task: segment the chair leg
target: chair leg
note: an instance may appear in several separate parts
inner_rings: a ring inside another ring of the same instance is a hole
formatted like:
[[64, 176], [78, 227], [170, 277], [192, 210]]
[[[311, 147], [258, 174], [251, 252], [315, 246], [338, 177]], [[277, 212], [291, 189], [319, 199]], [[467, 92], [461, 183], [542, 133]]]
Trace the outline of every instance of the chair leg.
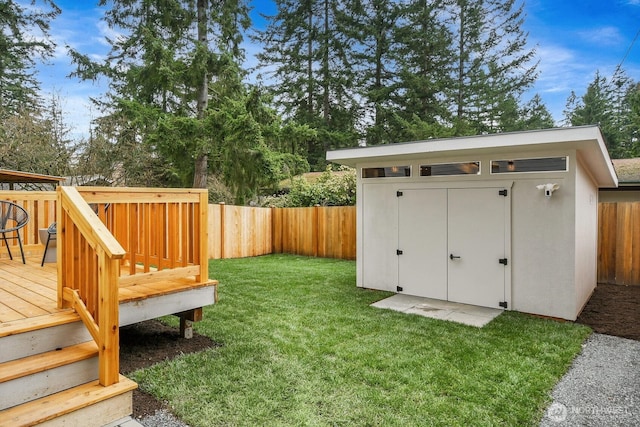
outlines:
[[17, 237], [19, 244], [20, 249], [22, 257], [23, 264], [26, 264], [23, 248], [22, 243], [20, 236], [19, 231], [16, 231]]
[[10, 247], [7, 240], [6, 235], [5, 233], [2, 233], [2, 236], [4, 240], [5, 245], [7, 248], [10, 259], [11, 260], [13, 260], [12, 254], [10, 250]]
[[46, 256], [48, 248], [49, 243], [51, 239], [51, 234], [48, 234], [47, 240], [45, 245], [45, 249], [43, 255], [41, 263], [41, 267], [42, 265], [43, 267]]

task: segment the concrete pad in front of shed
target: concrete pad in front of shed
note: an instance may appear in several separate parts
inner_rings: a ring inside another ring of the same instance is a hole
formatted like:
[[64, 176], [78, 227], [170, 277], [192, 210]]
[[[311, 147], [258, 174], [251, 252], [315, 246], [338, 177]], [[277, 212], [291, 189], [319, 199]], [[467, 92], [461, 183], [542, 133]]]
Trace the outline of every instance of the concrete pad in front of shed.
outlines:
[[406, 313], [419, 315], [435, 319], [451, 321], [477, 327], [482, 327], [499, 315], [504, 310], [439, 300], [402, 294], [397, 294], [383, 300], [370, 304], [374, 307], [393, 310]]

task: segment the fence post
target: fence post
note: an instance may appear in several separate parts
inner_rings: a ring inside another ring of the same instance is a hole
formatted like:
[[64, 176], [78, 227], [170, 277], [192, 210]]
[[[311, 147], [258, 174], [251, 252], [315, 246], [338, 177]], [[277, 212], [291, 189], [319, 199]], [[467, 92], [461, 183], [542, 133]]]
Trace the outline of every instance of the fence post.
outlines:
[[320, 205], [316, 204], [313, 208], [312, 219], [312, 247], [314, 257], [318, 257], [319, 251], [319, 215]]
[[276, 223], [277, 219], [276, 216], [277, 210], [276, 212], [276, 207], [272, 206], [271, 209], [271, 253], [277, 253], [277, 230]]
[[225, 253], [224, 255], [225, 249], [225, 205], [224, 201], [219, 203], [220, 209], [220, 259], [224, 259], [225, 257]]

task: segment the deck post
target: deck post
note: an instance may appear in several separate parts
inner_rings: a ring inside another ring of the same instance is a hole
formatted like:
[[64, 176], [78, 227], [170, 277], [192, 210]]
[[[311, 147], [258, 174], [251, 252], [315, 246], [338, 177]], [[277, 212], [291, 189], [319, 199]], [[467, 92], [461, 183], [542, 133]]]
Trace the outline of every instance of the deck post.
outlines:
[[99, 328], [100, 341], [102, 344], [99, 349], [99, 381], [101, 385], [106, 386], [117, 383], [119, 379], [119, 316], [118, 293], [119, 259], [109, 259], [102, 254], [99, 254], [99, 320], [100, 330]]
[[198, 222], [199, 228], [197, 231], [198, 235], [197, 237], [198, 247], [196, 249], [199, 253], [195, 259], [199, 261], [200, 269], [199, 273], [196, 277], [197, 281], [203, 282], [209, 280], [208, 265], [209, 262], [208, 251], [208, 194], [207, 190], [200, 193], [199, 200], [199, 215]]
[[180, 317], [180, 336], [186, 339], [190, 339], [193, 338], [193, 322], [189, 320], [184, 317]]
[[193, 336], [193, 323], [196, 322], [201, 321], [203, 317], [203, 308], [202, 307], [175, 314], [180, 318], [180, 336], [186, 339], [191, 339]]

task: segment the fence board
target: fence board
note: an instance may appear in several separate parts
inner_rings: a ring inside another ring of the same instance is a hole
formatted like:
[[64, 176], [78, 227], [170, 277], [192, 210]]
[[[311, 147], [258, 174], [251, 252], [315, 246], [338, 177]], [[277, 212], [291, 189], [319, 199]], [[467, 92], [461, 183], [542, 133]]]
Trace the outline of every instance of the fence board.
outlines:
[[598, 282], [603, 283], [640, 286], [640, 202], [618, 202], [616, 203], [599, 203], [599, 210], [598, 269]]
[[355, 207], [265, 208], [244, 207], [219, 204], [209, 205], [209, 254], [212, 259], [258, 256], [273, 253], [287, 253], [311, 256], [350, 259], [355, 259], [355, 217]]
[[272, 208], [257, 208], [219, 204], [210, 204], [208, 218], [209, 226], [209, 256], [214, 259], [250, 257], [268, 254], [272, 252]]

